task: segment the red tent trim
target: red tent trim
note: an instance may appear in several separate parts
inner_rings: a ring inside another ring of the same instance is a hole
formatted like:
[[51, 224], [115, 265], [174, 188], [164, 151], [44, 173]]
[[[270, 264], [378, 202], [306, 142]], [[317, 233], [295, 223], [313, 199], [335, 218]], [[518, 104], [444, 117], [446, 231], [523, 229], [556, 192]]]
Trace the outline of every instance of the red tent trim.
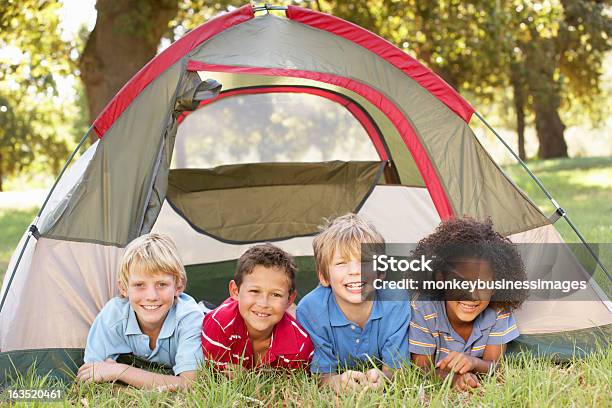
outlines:
[[442, 220], [453, 216], [453, 211], [439, 178], [431, 162], [425, 149], [407, 120], [398, 108], [382, 94], [367, 85], [351, 79], [330, 74], [309, 71], [274, 68], [249, 67], [208, 64], [198, 61], [190, 60], [187, 65], [187, 69], [191, 71], [205, 71], [238, 73], [285, 77], [299, 77], [331, 84], [348, 89], [362, 96], [384, 113], [395, 126], [410, 151], [423, 179], [438, 213]]
[[103, 137], [104, 133], [111, 127], [114, 122], [140, 93], [145, 88], [163, 72], [183, 57], [196, 46], [230, 27], [252, 19], [254, 15], [252, 6], [248, 4], [231, 12], [216, 17], [195, 29], [174, 43], [150, 61], [129, 80], [106, 106], [93, 123], [93, 127], [99, 138]]
[[[295, 93], [316, 95], [332, 101], [345, 107], [362, 126], [370, 138], [381, 160], [385, 161], [389, 160], [386, 148], [377, 129], [372, 122], [370, 117], [359, 107], [348, 99], [327, 90], [319, 88], [300, 87], [290, 86], [276, 86], [272, 87], [264, 87], [237, 89], [221, 93], [218, 97], [213, 100], [202, 101], [197, 109], [226, 98], [238, 95], [249, 94], [282, 93]], [[180, 123], [192, 112], [186, 111], [179, 116], [178, 121]]]
[[459, 116], [468, 124], [474, 110], [467, 101], [461, 97], [459, 93], [438, 76], [419, 62], [386, 40], [363, 28], [334, 16], [295, 6], [288, 6], [286, 16], [291, 20], [319, 29], [329, 32], [362, 46], [385, 60], [402, 71], [422, 86]]

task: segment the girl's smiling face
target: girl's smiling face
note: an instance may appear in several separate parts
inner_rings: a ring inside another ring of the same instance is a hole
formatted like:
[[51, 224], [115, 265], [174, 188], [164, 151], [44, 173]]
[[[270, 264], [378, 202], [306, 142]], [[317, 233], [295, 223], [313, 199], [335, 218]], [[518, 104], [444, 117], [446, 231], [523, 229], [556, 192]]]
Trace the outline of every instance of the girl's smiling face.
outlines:
[[[445, 302], [447, 315], [451, 325], [463, 325], [473, 322], [479, 314], [483, 312], [489, 305], [491, 297], [491, 291], [483, 290], [477, 290], [473, 293], [461, 291], [462, 293], [453, 292], [447, 293]], [[445, 278], [462, 280], [475, 281], [479, 279], [483, 281], [489, 281], [493, 279], [493, 272], [488, 261], [475, 258], [469, 258], [465, 259], [461, 259], [453, 263], [455, 269]]]

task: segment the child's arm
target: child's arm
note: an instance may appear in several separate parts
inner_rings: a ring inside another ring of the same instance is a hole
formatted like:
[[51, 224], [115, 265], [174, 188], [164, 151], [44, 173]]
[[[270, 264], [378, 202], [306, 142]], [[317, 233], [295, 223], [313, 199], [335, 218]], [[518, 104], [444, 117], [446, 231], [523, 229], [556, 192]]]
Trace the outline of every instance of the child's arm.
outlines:
[[498, 311], [496, 314], [496, 320], [488, 335], [487, 342], [482, 358], [475, 357], [460, 353], [454, 352], [450, 352], [445, 358], [438, 362], [437, 367], [445, 370], [449, 370], [462, 374], [467, 372], [486, 373], [496, 368], [505, 351], [505, 347], [507, 343], [519, 336], [519, 333], [512, 313], [507, 311]]
[[188, 387], [196, 379], [196, 371], [186, 371], [181, 373], [177, 376], [167, 375], [151, 372], [124, 364], [118, 363], [111, 359], [102, 362], [86, 363], [79, 368], [77, 375], [77, 379], [82, 382], [110, 382], [119, 381], [138, 388], [148, 389], [169, 390], [174, 390]]
[[383, 327], [382, 337], [383, 341], [380, 347], [380, 352], [383, 365], [382, 372], [385, 378], [392, 378], [395, 370], [399, 368], [410, 360], [409, 343], [408, 338], [409, 324], [411, 320], [411, 306], [405, 301], [399, 301], [381, 300], [385, 305], [382, 328]]

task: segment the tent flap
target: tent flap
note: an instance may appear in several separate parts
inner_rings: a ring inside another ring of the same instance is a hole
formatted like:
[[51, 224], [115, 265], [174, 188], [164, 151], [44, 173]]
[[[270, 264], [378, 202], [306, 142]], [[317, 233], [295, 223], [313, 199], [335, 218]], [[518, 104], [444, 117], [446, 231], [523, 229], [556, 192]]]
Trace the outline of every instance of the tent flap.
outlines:
[[171, 204], [195, 229], [224, 241], [241, 242], [275, 240], [288, 237], [318, 233], [318, 228], [327, 219], [358, 210], [381, 176], [384, 163], [374, 162], [335, 162], [322, 163], [264, 163], [221, 166], [211, 169], [175, 169], [170, 171], [167, 198]]

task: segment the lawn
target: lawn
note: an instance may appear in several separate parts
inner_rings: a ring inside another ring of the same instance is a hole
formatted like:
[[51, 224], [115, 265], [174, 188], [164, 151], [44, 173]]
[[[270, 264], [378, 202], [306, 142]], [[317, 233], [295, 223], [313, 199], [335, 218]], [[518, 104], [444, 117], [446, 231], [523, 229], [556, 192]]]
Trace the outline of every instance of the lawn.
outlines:
[[[174, 393], [148, 392], [109, 384], [99, 385], [73, 386], [67, 390], [66, 404], [84, 406], [136, 406], [141, 405], [164, 406], [310, 406], [315, 405], [362, 406], [409, 406], [413, 405], [448, 406], [609, 406], [612, 395], [612, 347], [593, 354], [586, 359], [573, 361], [560, 365], [525, 354], [515, 355], [504, 361], [496, 377], [484, 377], [482, 386], [473, 393], [456, 393], [450, 390], [449, 384], [423, 378], [417, 370], [411, 367], [401, 368], [393, 382], [388, 384], [383, 392], [347, 392], [339, 396], [318, 387], [314, 379], [303, 374], [288, 376], [265, 373], [237, 373], [231, 380], [220, 376], [205, 368], [201, 371], [197, 384], [191, 390]], [[570, 216], [589, 242], [612, 243], [612, 158], [579, 158], [528, 163], [530, 167]], [[35, 214], [35, 210], [0, 211], [0, 226], [3, 233], [0, 243], [0, 266], [6, 265], [11, 252], [26, 227]], [[504, 169], [547, 215], [553, 213], [553, 207], [518, 166], [509, 166]], [[13, 385], [28, 388], [54, 385], [48, 381], [38, 378], [25, 378]], [[562, 219], [556, 224], [567, 241], [578, 241]]]

